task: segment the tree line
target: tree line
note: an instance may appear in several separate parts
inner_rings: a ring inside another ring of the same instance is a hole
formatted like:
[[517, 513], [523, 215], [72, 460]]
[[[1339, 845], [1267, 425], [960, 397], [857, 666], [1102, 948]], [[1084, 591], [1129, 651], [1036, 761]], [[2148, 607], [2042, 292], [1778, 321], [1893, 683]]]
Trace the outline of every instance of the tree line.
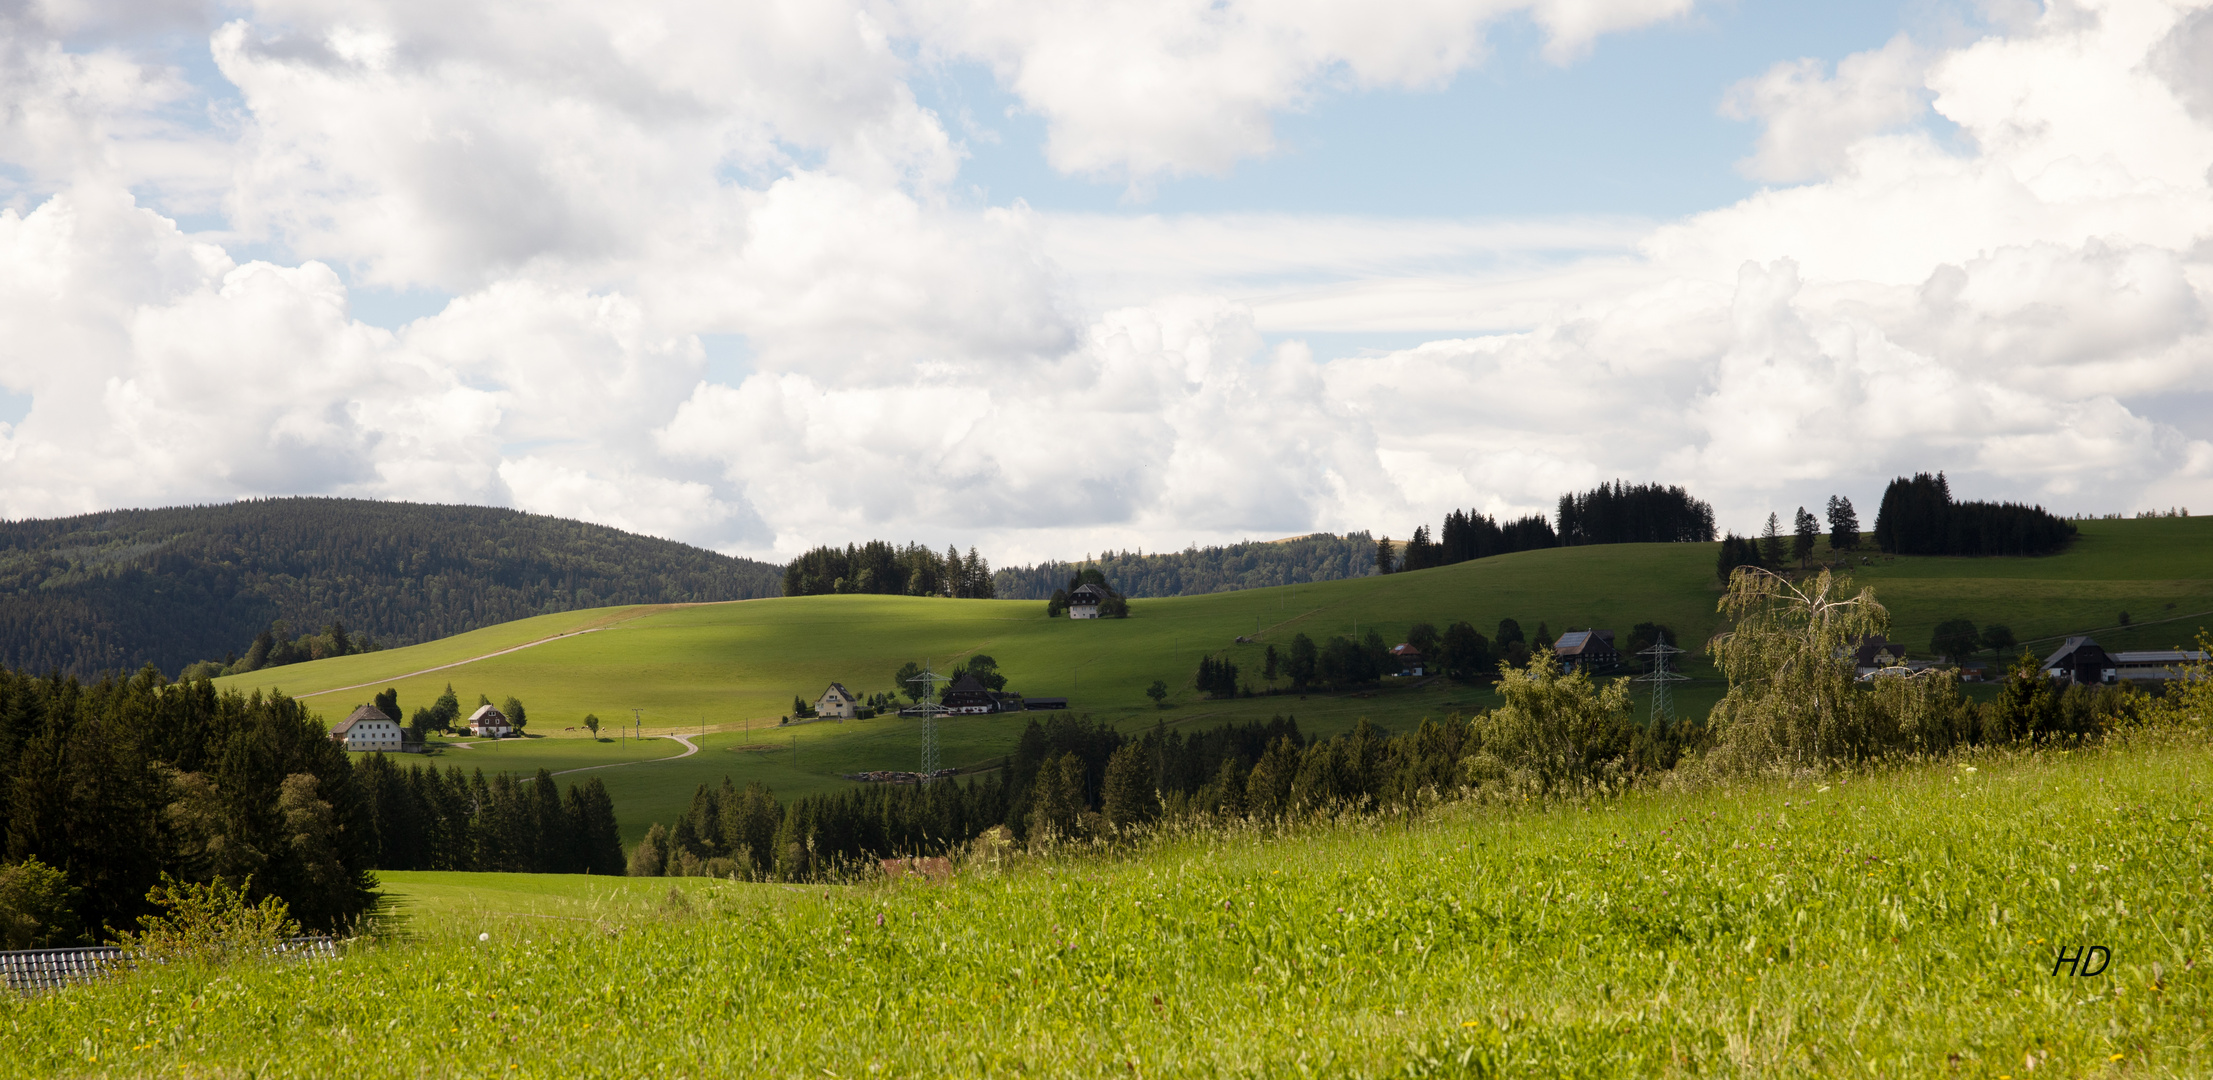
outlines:
[[1359, 577], [1371, 573], [1374, 538], [1367, 532], [1338, 535], [1320, 533], [1278, 541], [1251, 541], [1221, 546], [1193, 546], [1179, 552], [1107, 551], [1081, 562], [1049, 561], [1027, 566], [1003, 567], [995, 573], [996, 594], [1002, 598], [1046, 600], [1081, 571], [1094, 571], [1117, 583], [1121, 595], [1138, 599], [1215, 593]]
[[[72, 676], [40, 677], [0, 668], [0, 823], [11, 868], [35, 864], [58, 871], [55, 889], [43, 898], [12, 897], [9, 903], [42, 907], [36, 930], [10, 935], [17, 947], [95, 943], [131, 926], [150, 909], [145, 895], [167, 876], [188, 882], [246, 884], [252, 897], [280, 896], [303, 926], [316, 931], [342, 930], [371, 908], [378, 849], [374, 820], [352, 764], [319, 719], [290, 697], [215, 691], [205, 679], [173, 685], [148, 667], [128, 678], [110, 676], [87, 684]], [[18, 912], [0, 912], [0, 922], [18, 921]]]
[[1712, 506], [1692, 496], [1682, 487], [1653, 484], [1630, 485], [1617, 480], [1586, 492], [1561, 494], [1552, 523], [1537, 514], [1501, 523], [1478, 511], [1451, 511], [1434, 537], [1426, 525], [1418, 526], [1401, 550], [1386, 537], [1376, 544], [1375, 565], [1380, 573], [1425, 569], [1525, 550], [1593, 544], [1669, 542], [1711, 542], [1716, 535]]
[[487, 778], [481, 768], [465, 775], [459, 767], [399, 766], [384, 754], [366, 755], [356, 770], [370, 827], [373, 866], [378, 869], [623, 875], [626, 865], [612, 802], [598, 778], [570, 786], [564, 795], [545, 768], [525, 780], [503, 772]]
[[783, 568], [783, 593], [786, 597], [845, 593], [991, 599], [997, 595], [993, 573], [987, 561], [972, 546], [965, 557], [951, 545], [942, 556], [915, 542], [901, 547], [882, 541], [870, 541], [862, 545], [821, 546], [801, 554]]
[[1874, 528], [1874, 538], [1884, 552], [1915, 555], [2042, 555], [2064, 549], [2077, 533], [2077, 527], [2038, 506], [1976, 501], [1954, 502], [1943, 472], [1895, 478], [1886, 488]]
[[397, 647], [535, 615], [606, 605], [731, 600], [777, 594], [776, 567], [603, 526], [504, 509], [317, 497], [249, 500], [223, 505], [111, 511], [67, 518], [0, 522], [0, 666], [93, 677], [102, 672], [129, 672], [149, 663], [168, 673], [202, 660], [234, 665], [277, 620], [296, 628], [346, 626], [354, 637]]

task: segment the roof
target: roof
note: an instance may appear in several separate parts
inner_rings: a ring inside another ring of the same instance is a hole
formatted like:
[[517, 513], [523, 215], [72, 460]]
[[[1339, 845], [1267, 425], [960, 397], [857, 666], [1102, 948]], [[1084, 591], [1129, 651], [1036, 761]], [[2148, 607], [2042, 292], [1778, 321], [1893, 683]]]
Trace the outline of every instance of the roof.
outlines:
[[965, 673], [960, 678], [952, 683], [947, 689], [947, 693], [975, 693], [979, 694], [988, 693], [988, 689], [974, 675]]
[[479, 707], [468, 717], [468, 722], [473, 725], [488, 722], [495, 722], [499, 724], [512, 724], [509, 720], [493, 706], [488, 704]]
[[855, 701], [859, 700], [838, 682], [832, 682], [822, 696], [825, 699], [833, 696], [846, 701]]
[[2044, 667], [2057, 666], [2078, 652], [2088, 649], [2103, 654], [2104, 650], [2092, 639], [2086, 636], [2074, 636], [2066, 639], [2062, 646], [2044, 660]]
[[343, 735], [349, 732], [357, 721], [372, 720], [391, 721], [390, 717], [372, 705], [362, 705], [332, 730], [332, 735]]
[[1563, 633], [1554, 643], [1555, 654], [1568, 655], [1575, 655], [1595, 646], [1611, 647], [1613, 634], [1609, 631], [1586, 630]]
[[2151, 650], [2147, 651], [2127, 651], [2109, 654], [2116, 664], [2125, 665], [2177, 664], [2203, 662], [2207, 656], [2203, 651], [2180, 650]]
[[1389, 650], [1391, 654], [1402, 659], [1410, 657], [1419, 658], [1423, 654], [1409, 644], [1401, 644], [1393, 647]]
[[1070, 592], [1068, 599], [1071, 604], [1078, 603], [1097, 603], [1103, 601], [1107, 595], [1107, 590], [1098, 585], [1087, 583]]

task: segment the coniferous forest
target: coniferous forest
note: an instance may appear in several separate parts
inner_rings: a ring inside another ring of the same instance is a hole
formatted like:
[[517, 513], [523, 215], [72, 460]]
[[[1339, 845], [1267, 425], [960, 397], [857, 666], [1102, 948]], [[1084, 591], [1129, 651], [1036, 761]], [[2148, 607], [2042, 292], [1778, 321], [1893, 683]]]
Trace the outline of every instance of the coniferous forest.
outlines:
[[994, 576], [996, 596], [1009, 599], [1047, 599], [1082, 568], [1097, 569], [1124, 597], [1147, 598], [1195, 595], [1364, 576], [1373, 572], [1374, 539], [1364, 531], [1340, 536], [1324, 533], [1277, 541], [1251, 541], [1224, 546], [1192, 547], [1176, 553], [1106, 552], [1085, 562], [1055, 561], [999, 569]]
[[131, 926], [150, 909], [145, 894], [167, 874], [186, 881], [249, 882], [252, 896], [280, 895], [304, 928], [339, 930], [369, 909], [378, 850], [371, 817], [347, 754], [330, 738], [324, 723], [291, 698], [218, 694], [207, 681], [171, 685], [153, 670], [87, 684], [70, 677], [42, 678], [0, 669], [0, 828], [5, 830], [6, 862], [17, 868], [31, 860], [60, 872], [63, 887], [32, 939], [9, 947], [94, 943]]
[[1954, 502], [1943, 473], [1894, 478], [1886, 489], [1873, 530], [1877, 543], [1884, 552], [1913, 555], [2040, 555], [2059, 551], [2078, 533], [2075, 526], [2041, 508], [2014, 503]]
[[84, 675], [134, 670], [149, 663], [171, 674], [194, 662], [235, 660], [280, 619], [293, 630], [272, 634], [307, 660], [335, 623], [384, 647], [416, 643], [533, 615], [606, 605], [742, 599], [777, 595], [780, 568], [612, 528], [505, 509], [327, 498], [283, 498], [209, 506], [115, 511], [69, 518], [0, 522], [0, 665]]
[[291, 698], [218, 692], [205, 679], [172, 684], [152, 669], [90, 683], [0, 670], [0, 948], [52, 947], [104, 942], [151, 910], [146, 893], [164, 879], [247, 887], [249, 897], [280, 896], [304, 929], [342, 931], [373, 909], [374, 869], [415, 869], [620, 874], [625, 870], [613, 803], [597, 779], [571, 786], [564, 796], [543, 769], [533, 779], [400, 764], [382, 754], [352, 755], [331, 739], [324, 720]]

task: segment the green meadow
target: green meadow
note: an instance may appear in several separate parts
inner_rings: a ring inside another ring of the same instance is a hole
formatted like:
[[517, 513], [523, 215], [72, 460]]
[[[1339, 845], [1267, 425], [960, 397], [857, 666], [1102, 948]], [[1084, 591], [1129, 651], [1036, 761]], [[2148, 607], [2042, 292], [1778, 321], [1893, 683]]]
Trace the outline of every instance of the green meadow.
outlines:
[[[1489, 635], [1502, 618], [1516, 618], [1527, 631], [1665, 623], [1693, 644], [1719, 630], [1713, 544], [1596, 546], [1525, 552], [1411, 573], [1201, 596], [1137, 600], [1129, 620], [1047, 620], [1042, 602], [863, 596], [828, 596], [577, 612], [533, 618], [418, 646], [283, 667], [219, 680], [221, 685], [302, 695], [333, 723], [384, 685], [397, 687], [408, 712], [453, 685], [465, 705], [515, 694], [529, 707], [532, 738], [443, 750], [430, 759], [442, 766], [556, 771], [669, 757], [681, 749], [665, 739], [612, 739], [638, 717], [645, 735], [703, 733], [698, 755], [592, 772], [610, 788], [631, 841], [653, 820], [668, 820], [699, 783], [764, 781], [786, 797], [839, 787], [842, 773], [915, 767], [921, 745], [918, 724], [898, 719], [777, 726], [797, 694], [812, 700], [833, 679], [858, 693], [887, 692], [899, 664], [924, 659], [944, 672], [977, 652], [992, 654], [1016, 691], [1069, 698], [1074, 709], [1128, 730], [1162, 723], [1195, 727], [1289, 713], [1313, 734], [1346, 731], [1363, 715], [1391, 729], [1496, 703], [1489, 691], [1430, 678], [1351, 694], [1270, 694], [1224, 702], [1204, 701], [1191, 684], [1200, 655], [1228, 656], [1258, 690], [1265, 647], [1374, 629], [1396, 642], [1413, 623], [1467, 620]], [[1938, 622], [1954, 617], [2006, 624], [2026, 643], [2090, 630], [2111, 647], [2163, 647], [2190, 641], [2200, 625], [2213, 625], [2213, 518], [2081, 521], [2082, 537], [2063, 554], [2038, 558], [1851, 557], [1853, 573], [1892, 609], [1894, 639], [1921, 650]], [[1007, 715], [946, 720], [941, 735], [947, 764], [983, 767], [1009, 751], [1028, 717]], [[1696, 654], [1685, 658], [1694, 681], [1676, 692], [1682, 713], [1701, 716], [1723, 691], [1710, 666]], [[1165, 708], [1155, 708], [1142, 691], [1156, 678], [1172, 687]], [[598, 741], [578, 726], [587, 712], [605, 723]]]
[[[1459, 803], [1408, 816], [1176, 828], [1121, 848], [968, 858], [951, 881], [813, 886], [425, 873], [388, 875], [400, 930], [352, 945], [341, 960], [208, 969], [179, 964], [1, 1005], [9, 1046], [0, 1074], [30, 1076], [1217, 1076], [1703, 1076], [2190, 1077], [2213, 1073], [2213, 758], [2200, 739], [2124, 748], [1982, 755], [1795, 783], [1634, 792], [1611, 799], [1531, 805]], [[2111, 952], [2097, 974], [2052, 973], [2059, 950]]]

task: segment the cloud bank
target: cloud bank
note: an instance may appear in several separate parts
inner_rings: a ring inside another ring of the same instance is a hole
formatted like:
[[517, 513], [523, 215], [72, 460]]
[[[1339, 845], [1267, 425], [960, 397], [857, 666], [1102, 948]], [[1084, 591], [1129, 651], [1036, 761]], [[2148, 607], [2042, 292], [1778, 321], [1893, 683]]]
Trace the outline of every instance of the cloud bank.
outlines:
[[[1944, 467], [1970, 492], [2092, 512], [2213, 503], [2213, 82], [2213, 7], [2156, 0], [2069, 4], [1964, 45], [1893, 42], [1832, 65], [1788, 57], [1715, 104], [1763, 130], [1745, 172], [1783, 186], [1680, 220], [1415, 221], [1288, 215], [1060, 215], [960, 198], [961, 145], [911, 89], [935, 64], [982, 63], [1045, 127], [1053, 167], [1129, 185], [1220, 172], [1273, 149], [1272, 118], [1334, 92], [1437, 86], [1485, 60], [1485, 31], [1507, 17], [1536, 23], [1554, 62], [1581, 63], [1594, 39], [1684, 14], [1673, 0], [1411, 4], [999, 3], [446, 6], [272, 0], [213, 15], [193, 6], [22, 8], [0, 41], [0, 386], [30, 408], [0, 422], [0, 514], [19, 517], [296, 492], [517, 505], [765, 557], [875, 536], [977, 544], [1001, 560], [1360, 527], [1399, 534], [1454, 507], [1542, 511], [1560, 491], [1616, 477], [1685, 483], [1738, 528], [1839, 491], [1866, 502], [1891, 474]], [[452, 302], [393, 330], [354, 317], [361, 288], [437, 290]], [[128, 34], [154, 22], [200, 28], [213, 76], [154, 59]], [[1417, 335], [1426, 345], [1347, 357], [1320, 355], [1302, 339], [1349, 330]]]

